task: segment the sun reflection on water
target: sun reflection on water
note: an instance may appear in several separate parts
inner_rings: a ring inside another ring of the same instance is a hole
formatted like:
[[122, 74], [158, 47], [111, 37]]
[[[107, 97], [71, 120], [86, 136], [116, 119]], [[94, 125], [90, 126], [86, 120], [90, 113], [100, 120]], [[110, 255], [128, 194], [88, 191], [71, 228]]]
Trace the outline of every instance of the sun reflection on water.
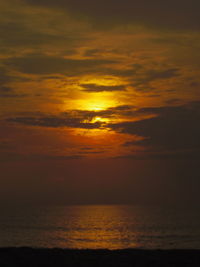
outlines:
[[[98, 249], [99, 248], [105, 248], [116, 249], [130, 246], [127, 234], [128, 234], [126, 227], [126, 222], [123, 217], [123, 207], [117, 206], [77, 206], [75, 209], [73, 206], [73, 212], [76, 211], [70, 218], [70, 222], [67, 220], [67, 225], [70, 226], [63, 236], [63, 231], [62, 234], [61, 239], [63, 238], [62, 246], [66, 247], [87, 249], [88, 248]], [[135, 238], [135, 242], [132, 242], [131, 246], [136, 248], [137, 244]]]
[[39, 207], [31, 209], [6, 211], [2, 215], [2, 219], [0, 222], [0, 246], [10, 246], [47, 247], [56, 247], [72, 249], [113, 249], [136, 248], [155, 249], [200, 248], [200, 227], [200, 218], [196, 209], [192, 210], [178, 209], [166, 209], [166, 207], [144, 206], [130, 206], [126, 205], [110, 206], [87, 206], [51, 206]]

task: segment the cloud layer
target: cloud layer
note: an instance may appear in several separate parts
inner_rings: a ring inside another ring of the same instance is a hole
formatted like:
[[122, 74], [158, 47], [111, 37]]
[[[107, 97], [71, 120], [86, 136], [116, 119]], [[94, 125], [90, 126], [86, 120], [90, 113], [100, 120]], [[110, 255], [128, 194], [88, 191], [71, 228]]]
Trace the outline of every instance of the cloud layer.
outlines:
[[186, 28], [198, 29], [200, 28], [199, 15], [200, 4], [198, 0], [193, 0], [189, 1], [185, 0], [174, 0], [164, 1], [156, 0], [152, 1], [144, 0], [124, 0], [123, 2], [119, 0], [108, 0], [110, 1], [100, 0], [95, 1], [89, 0], [82, 1], [80, 0], [60, 0], [56, 1], [52, 0], [25, 0], [29, 3], [35, 5], [41, 5], [54, 8], [64, 9], [80, 16], [88, 18], [88, 17], [99, 26], [105, 26], [105, 23], [110, 24], [136, 23], [137, 24], [153, 27], [157, 27], [174, 28], [174, 29], [181, 28], [188, 29]]
[[52, 74], [61, 74], [74, 75], [78, 75], [89, 72], [90, 73], [95, 70], [98, 66], [101, 66], [107, 64], [112, 64], [116, 61], [111, 60], [97, 59], [82, 59], [84, 60], [78, 59], [66, 59], [62, 57], [49, 56], [41, 55], [32, 55], [28, 55], [25, 57], [18, 57], [12, 58], [5, 60], [5, 64], [21, 72], [29, 74], [39, 74], [43, 75]]
[[[121, 133], [141, 137], [133, 141], [125, 142], [124, 146], [129, 147], [136, 145], [138, 145], [153, 153], [158, 152], [164, 153], [175, 152], [179, 154], [188, 152], [199, 156], [200, 148], [200, 129], [199, 125], [200, 115], [200, 102], [196, 102], [183, 106], [170, 106], [154, 108], [144, 108], [135, 110], [131, 107], [127, 106], [121, 106], [102, 111], [76, 111], [60, 114], [60, 116], [53, 116], [43, 115], [32, 117], [21, 117], [9, 118], [7, 122], [23, 124], [29, 126], [51, 127], [54, 128], [64, 127], [88, 129], [97, 129], [106, 128]], [[129, 121], [125, 121], [118, 123], [109, 123], [98, 121], [93, 123], [92, 120], [96, 117], [101, 116], [105, 118], [112, 118], [118, 115], [129, 117]], [[133, 116], [135, 112], [135, 117], [143, 115], [152, 115], [148, 118], [135, 121], [130, 120]]]

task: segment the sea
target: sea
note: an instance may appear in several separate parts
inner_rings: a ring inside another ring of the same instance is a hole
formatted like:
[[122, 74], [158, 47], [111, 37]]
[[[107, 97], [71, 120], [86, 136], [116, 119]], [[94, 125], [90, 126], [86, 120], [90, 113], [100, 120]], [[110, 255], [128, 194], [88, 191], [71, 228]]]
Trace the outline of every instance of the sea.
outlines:
[[34, 247], [57, 248], [80, 249], [124, 249], [128, 248], [149, 249], [200, 249], [200, 212], [196, 209], [189, 208], [161, 207], [118, 205], [77, 205], [72, 206], [54, 206], [32, 207], [20, 209], [6, 209], [1, 212], [0, 221], [0, 247]]

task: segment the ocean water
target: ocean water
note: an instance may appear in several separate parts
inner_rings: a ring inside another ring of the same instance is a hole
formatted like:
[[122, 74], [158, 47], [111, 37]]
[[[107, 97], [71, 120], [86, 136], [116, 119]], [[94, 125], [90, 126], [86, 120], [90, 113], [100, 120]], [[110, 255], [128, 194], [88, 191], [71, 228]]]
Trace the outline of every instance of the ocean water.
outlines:
[[55, 207], [40, 207], [34, 208], [2, 211], [0, 219], [0, 247], [20, 246], [41, 247], [54, 247], [84, 249], [88, 248], [95, 249], [101, 248], [116, 249], [130, 248], [161, 249], [188, 248], [196, 248], [200, 249], [200, 215], [197, 210], [189, 209], [162, 208], [131, 206], [59, 206]]

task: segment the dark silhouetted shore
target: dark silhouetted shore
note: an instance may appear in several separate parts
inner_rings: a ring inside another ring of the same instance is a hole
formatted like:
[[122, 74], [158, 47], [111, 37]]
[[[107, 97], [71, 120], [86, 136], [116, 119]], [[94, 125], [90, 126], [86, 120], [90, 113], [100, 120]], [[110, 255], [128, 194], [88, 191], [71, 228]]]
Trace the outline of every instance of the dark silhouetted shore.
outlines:
[[24, 266], [28, 267], [45, 266], [51, 267], [52, 266], [60, 267], [64, 266], [75, 267], [96, 267], [100, 266], [119, 267], [137, 267], [150, 266], [155, 267], [160, 266], [165, 267], [182, 266], [182, 267], [186, 266], [191, 267], [196, 266], [200, 266], [200, 250], [135, 250], [133, 249], [109, 251], [111, 250], [78, 250], [56, 249], [43, 249], [21, 248], [0, 248], [0, 266], [3, 267]]

